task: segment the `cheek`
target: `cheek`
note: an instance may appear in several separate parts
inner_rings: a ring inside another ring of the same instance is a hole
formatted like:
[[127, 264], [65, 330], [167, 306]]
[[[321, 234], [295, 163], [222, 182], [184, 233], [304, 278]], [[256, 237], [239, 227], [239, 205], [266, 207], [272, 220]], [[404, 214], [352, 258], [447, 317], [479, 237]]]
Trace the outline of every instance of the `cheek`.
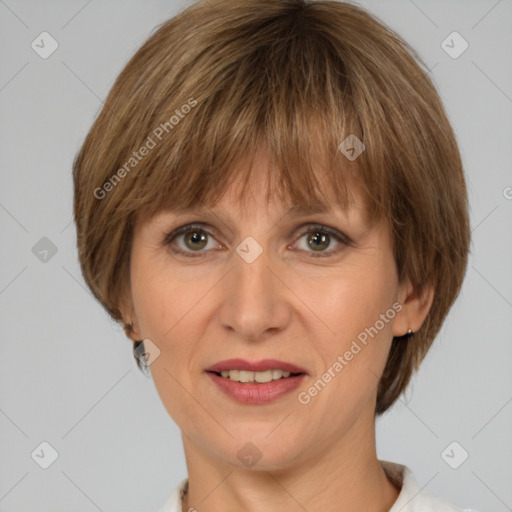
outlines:
[[220, 280], [204, 266], [194, 265], [184, 268], [169, 261], [169, 257], [162, 252], [153, 257], [150, 251], [143, 248], [132, 252], [131, 267], [132, 299], [141, 336], [151, 339], [160, 350], [160, 355], [150, 367], [153, 375], [168, 371], [179, 379], [190, 378], [192, 374], [198, 372], [198, 350], [213, 309], [209, 305], [209, 293], [215, 292], [215, 284]]
[[164, 341], [167, 332], [170, 337], [179, 320], [194, 306], [194, 290], [199, 288], [194, 286], [194, 281], [183, 279], [183, 274], [177, 267], [169, 265], [164, 255], [152, 256], [150, 251], [142, 246], [132, 252], [131, 263], [131, 280], [132, 298], [140, 331], [144, 337]]
[[169, 413], [179, 425], [185, 425], [192, 418], [204, 421], [198, 414], [197, 404], [189, 398], [187, 391], [192, 389], [192, 372], [197, 370], [194, 366], [194, 351], [197, 351], [197, 334], [200, 330], [192, 315], [196, 310], [200, 296], [200, 287], [194, 285], [194, 281], [177, 276], [176, 269], [165, 268], [158, 261], [154, 261], [142, 254], [133, 256], [131, 273], [132, 283], [132, 299], [141, 336], [150, 339], [158, 348], [159, 354], [150, 367], [153, 382], [162, 402]]
[[336, 278], [324, 282], [323, 286], [315, 287], [311, 299], [321, 319], [329, 329], [322, 329], [324, 335], [310, 338], [315, 340], [316, 349], [324, 365], [323, 371], [335, 373], [337, 378], [332, 379], [336, 393], [329, 394], [329, 400], [358, 401], [363, 399], [375, 390], [384, 367], [391, 344], [393, 319], [396, 315], [397, 278], [394, 261], [390, 256], [384, 254], [379, 258], [375, 258], [370, 265], [363, 261], [346, 265]]
[[[347, 262], [343, 269], [314, 287], [310, 291], [309, 295], [312, 306], [318, 312], [319, 316], [331, 330], [331, 337], [335, 337], [341, 341], [355, 337], [361, 332], [375, 324], [383, 314], [391, 308], [397, 295], [397, 277], [393, 261], [383, 255], [369, 263], [363, 260], [356, 262]], [[390, 331], [390, 322], [386, 322], [383, 327], [379, 321], [378, 327], [379, 331]]]

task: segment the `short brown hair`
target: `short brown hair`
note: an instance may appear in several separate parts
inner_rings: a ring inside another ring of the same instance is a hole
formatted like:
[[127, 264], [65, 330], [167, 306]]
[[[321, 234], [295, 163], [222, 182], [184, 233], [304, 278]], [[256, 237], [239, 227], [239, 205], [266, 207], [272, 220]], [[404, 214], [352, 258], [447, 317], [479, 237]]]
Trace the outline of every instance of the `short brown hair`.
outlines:
[[[273, 157], [277, 187], [296, 203], [322, 202], [315, 177], [320, 165], [341, 203], [348, 199], [348, 181], [353, 177], [364, 193], [370, 220], [385, 219], [390, 227], [400, 281], [407, 277], [420, 295], [430, 285], [434, 291], [433, 304], [420, 330], [405, 344], [394, 339], [378, 391], [376, 414], [382, 414], [399, 397], [430, 347], [459, 292], [465, 274], [470, 238], [466, 187], [456, 137], [423, 60], [395, 32], [361, 8], [345, 2], [325, 0], [201, 0], [161, 25], [135, 54], [118, 77], [73, 164], [74, 206], [79, 259], [85, 280], [95, 296], [115, 320], [123, 321], [119, 303], [129, 289], [129, 270], [133, 225], [139, 215], [152, 215], [164, 209], [193, 207], [199, 203], [214, 204], [234, 178], [242, 176], [248, 183], [250, 166], [236, 166], [237, 160], [249, 161], [262, 144]], [[353, 162], [339, 151], [340, 143], [351, 133], [365, 144], [365, 151]]]

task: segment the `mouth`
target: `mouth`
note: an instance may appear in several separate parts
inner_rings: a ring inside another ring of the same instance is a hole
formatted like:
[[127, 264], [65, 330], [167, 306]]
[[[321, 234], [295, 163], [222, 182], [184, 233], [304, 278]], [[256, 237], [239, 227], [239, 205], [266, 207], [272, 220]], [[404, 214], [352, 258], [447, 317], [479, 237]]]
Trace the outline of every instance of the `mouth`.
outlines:
[[216, 374], [220, 377], [238, 382], [247, 383], [267, 383], [276, 380], [286, 379], [300, 375], [307, 375], [307, 371], [303, 368], [289, 362], [273, 359], [266, 359], [253, 362], [238, 358], [221, 361], [213, 365], [206, 369], [207, 372]]
[[235, 369], [225, 370], [219, 372], [213, 371], [206, 371], [222, 378], [241, 383], [252, 384], [264, 384], [269, 382], [291, 378], [306, 374], [303, 372], [291, 372], [276, 368], [258, 372]]
[[205, 370], [207, 374], [220, 391], [232, 399], [240, 403], [253, 405], [270, 403], [290, 393], [297, 388], [308, 374], [305, 369], [291, 363], [274, 359], [267, 359], [256, 362], [252, 362], [242, 359], [230, 359], [216, 363]]

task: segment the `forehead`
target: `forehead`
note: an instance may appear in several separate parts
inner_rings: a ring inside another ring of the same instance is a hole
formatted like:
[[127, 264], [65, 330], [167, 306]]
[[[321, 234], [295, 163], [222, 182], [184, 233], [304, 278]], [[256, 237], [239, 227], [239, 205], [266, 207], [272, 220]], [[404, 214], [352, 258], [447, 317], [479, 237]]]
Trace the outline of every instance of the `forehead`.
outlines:
[[345, 188], [346, 194], [336, 194], [337, 187], [333, 186], [334, 177], [328, 175], [328, 171], [320, 166], [314, 171], [314, 185], [305, 190], [303, 185], [290, 180], [283, 180], [283, 173], [273, 162], [266, 151], [258, 151], [250, 162], [244, 161], [237, 162], [234, 174], [236, 177], [232, 183], [228, 184], [218, 197], [206, 197], [203, 202], [192, 205], [187, 205], [173, 211], [193, 211], [198, 212], [212, 210], [229, 212], [246, 216], [261, 214], [261, 208], [272, 209], [291, 216], [303, 216], [312, 214], [347, 213], [353, 211], [366, 212], [366, 206], [361, 189], [356, 179], [347, 174]]

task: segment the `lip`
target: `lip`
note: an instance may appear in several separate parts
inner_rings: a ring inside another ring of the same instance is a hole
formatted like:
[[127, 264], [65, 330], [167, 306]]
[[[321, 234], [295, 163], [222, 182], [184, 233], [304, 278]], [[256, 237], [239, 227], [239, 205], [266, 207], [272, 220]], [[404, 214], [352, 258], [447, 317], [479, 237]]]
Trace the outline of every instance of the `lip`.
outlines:
[[249, 404], [264, 404], [275, 401], [298, 387], [306, 376], [302, 374], [265, 383], [242, 383], [230, 380], [229, 378], [224, 378], [208, 370], [207, 374], [223, 393], [240, 403]]
[[255, 362], [251, 362], [240, 358], [235, 358], [218, 362], [206, 369], [207, 372], [220, 372], [226, 370], [235, 370], [233, 369], [257, 372], [273, 369], [279, 369], [293, 373], [308, 374], [307, 370], [303, 368], [287, 362], [275, 359], [266, 359]]

